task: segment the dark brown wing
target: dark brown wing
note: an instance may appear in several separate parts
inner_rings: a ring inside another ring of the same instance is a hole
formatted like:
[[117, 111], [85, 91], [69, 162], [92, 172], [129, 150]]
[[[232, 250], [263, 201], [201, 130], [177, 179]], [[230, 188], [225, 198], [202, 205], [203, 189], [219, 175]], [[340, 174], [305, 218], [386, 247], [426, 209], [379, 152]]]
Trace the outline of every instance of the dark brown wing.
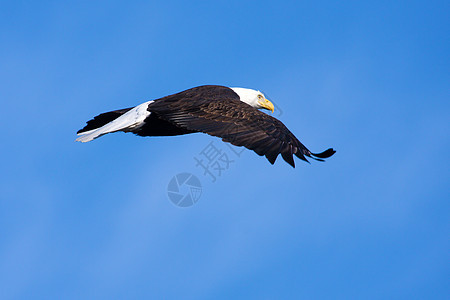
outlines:
[[313, 154], [290, 132], [282, 122], [262, 112], [239, 100], [239, 96], [227, 87], [213, 86], [202, 86], [193, 91], [193, 89], [177, 94], [162, 98], [150, 104], [148, 110], [156, 114], [161, 118], [187, 130], [202, 132], [214, 136], [221, 137], [223, 141], [239, 146], [243, 146], [255, 152], [259, 155], [265, 155], [272, 165], [280, 153], [286, 162], [295, 167], [293, 156], [294, 155], [307, 162], [306, 156], [320, 161], [336, 153], [332, 148], [318, 154]]

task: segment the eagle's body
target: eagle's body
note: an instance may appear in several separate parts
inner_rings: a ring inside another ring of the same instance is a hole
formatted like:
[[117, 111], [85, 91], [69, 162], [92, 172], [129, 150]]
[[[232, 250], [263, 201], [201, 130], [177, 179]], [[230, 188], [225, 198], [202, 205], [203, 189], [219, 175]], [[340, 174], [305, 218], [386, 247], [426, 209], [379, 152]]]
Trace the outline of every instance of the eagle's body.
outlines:
[[334, 149], [329, 149], [321, 153], [315, 154], [310, 152], [286, 127], [282, 122], [258, 110], [262, 108], [273, 110], [273, 105], [258, 91], [240, 88], [230, 88], [222, 86], [208, 85], [189, 89], [182, 92], [144, 103], [132, 108], [118, 110], [101, 114], [90, 120], [84, 128], [78, 131], [79, 137], [76, 141], [87, 142], [105, 134], [118, 131], [131, 132], [141, 136], [171, 136], [199, 132], [219, 137], [224, 141], [237, 146], [243, 146], [254, 151], [259, 155], [265, 155], [269, 162], [273, 164], [280, 153], [285, 161], [295, 168], [293, 157], [294, 154], [301, 159], [307, 161], [305, 156], [318, 160], [329, 157], [335, 153]]

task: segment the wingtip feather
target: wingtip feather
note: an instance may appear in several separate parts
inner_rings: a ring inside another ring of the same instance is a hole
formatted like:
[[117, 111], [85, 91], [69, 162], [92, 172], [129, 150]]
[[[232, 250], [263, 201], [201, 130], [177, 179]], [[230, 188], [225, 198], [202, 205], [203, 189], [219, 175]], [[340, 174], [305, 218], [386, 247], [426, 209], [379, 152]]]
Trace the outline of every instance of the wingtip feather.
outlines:
[[[321, 161], [320, 159], [322, 159], [328, 158], [335, 154], [337, 152], [332, 148], [330, 148], [320, 153], [310, 153], [317, 158], [314, 159]], [[317, 159], [318, 157], [319, 159]]]

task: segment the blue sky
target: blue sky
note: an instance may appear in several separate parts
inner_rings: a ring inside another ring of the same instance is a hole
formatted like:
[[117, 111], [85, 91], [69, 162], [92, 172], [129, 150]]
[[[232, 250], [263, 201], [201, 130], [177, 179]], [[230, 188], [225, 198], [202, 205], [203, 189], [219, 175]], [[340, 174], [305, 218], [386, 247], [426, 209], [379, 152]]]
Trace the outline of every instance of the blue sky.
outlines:
[[[0, 13], [0, 69], [2, 112], [0, 231], [0, 289], [1, 299], [144, 299], [288, 299], [449, 299], [449, 146], [449, 1], [349, 1], [344, 3], [328, 1], [293, 2], [253, 1], [219, 1], [206, 3], [193, 1], [114, 1], [75, 3], [51, 1], [4, 1]], [[280, 118], [310, 150], [318, 152], [334, 146], [338, 153], [325, 163], [297, 161], [295, 170], [279, 158], [274, 166], [250, 151], [244, 151], [214, 183], [195, 165], [195, 158], [211, 141], [223, 151], [230, 151], [220, 140], [202, 134], [165, 138], [142, 138], [127, 134], [111, 134], [87, 144], [75, 143], [75, 132], [97, 113], [131, 106], [202, 84], [248, 87], [264, 91], [282, 111]], [[199, 202], [188, 208], [178, 208], [168, 200], [167, 185], [173, 176], [184, 171], [198, 176], [203, 188]]]

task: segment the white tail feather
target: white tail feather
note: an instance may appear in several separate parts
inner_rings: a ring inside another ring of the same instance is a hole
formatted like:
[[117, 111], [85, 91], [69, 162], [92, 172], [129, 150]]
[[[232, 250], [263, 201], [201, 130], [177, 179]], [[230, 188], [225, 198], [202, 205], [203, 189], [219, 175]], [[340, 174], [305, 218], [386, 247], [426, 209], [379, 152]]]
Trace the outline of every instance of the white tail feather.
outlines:
[[140, 127], [144, 124], [144, 120], [151, 114], [147, 109], [148, 105], [154, 101], [149, 101], [135, 107], [127, 112], [116, 119], [96, 129], [95, 129], [77, 134], [81, 136], [75, 140], [82, 142], [88, 142], [105, 134], [119, 131], [123, 131], [127, 132]]

